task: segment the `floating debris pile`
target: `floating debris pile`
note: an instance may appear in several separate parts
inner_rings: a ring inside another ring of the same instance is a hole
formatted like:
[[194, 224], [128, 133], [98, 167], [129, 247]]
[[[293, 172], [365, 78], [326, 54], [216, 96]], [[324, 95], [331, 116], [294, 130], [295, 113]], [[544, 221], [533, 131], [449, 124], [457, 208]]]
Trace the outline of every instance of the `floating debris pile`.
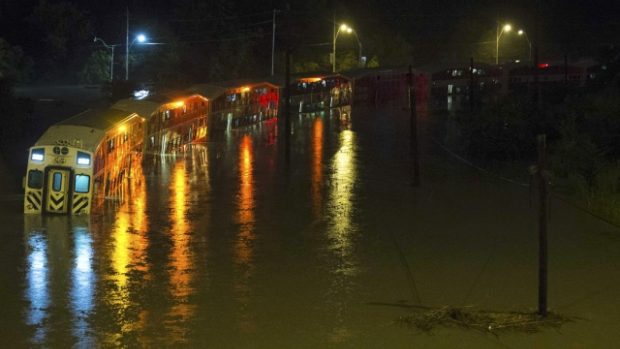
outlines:
[[501, 312], [481, 310], [476, 310], [471, 307], [454, 307], [446, 306], [439, 308], [418, 308], [419, 310], [411, 314], [398, 318], [396, 322], [424, 332], [430, 332], [438, 327], [456, 327], [494, 333], [511, 331], [518, 332], [535, 333], [547, 328], [559, 328], [567, 322], [573, 321], [574, 319], [550, 312], [545, 318], [534, 312]]

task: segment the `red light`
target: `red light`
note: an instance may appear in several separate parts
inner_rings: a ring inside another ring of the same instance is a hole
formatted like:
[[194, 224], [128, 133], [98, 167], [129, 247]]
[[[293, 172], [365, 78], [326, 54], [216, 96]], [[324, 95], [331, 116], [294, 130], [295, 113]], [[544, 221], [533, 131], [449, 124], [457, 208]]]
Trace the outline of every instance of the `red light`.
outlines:
[[550, 65], [547, 63], [539, 63], [538, 66], [538, 68], [543, 69], [548, 68]]

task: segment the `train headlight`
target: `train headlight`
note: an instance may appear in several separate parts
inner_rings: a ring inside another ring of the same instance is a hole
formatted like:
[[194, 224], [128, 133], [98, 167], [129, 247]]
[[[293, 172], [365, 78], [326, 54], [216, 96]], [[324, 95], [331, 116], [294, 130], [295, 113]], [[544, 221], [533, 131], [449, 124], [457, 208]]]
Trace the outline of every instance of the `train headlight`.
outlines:
[[89, 166], [91, 163], [91, 158], [89, 154], [82, 152], [78, 151], [77, 154], [77, 160], [76, 160], [78, 165], [82, 165]]
[[40, 162], [44, 161], [45, 152], [45, 148], [35, 148], [37, 149], [32, 149], [31, 154], [31, 160], [34, 161]]

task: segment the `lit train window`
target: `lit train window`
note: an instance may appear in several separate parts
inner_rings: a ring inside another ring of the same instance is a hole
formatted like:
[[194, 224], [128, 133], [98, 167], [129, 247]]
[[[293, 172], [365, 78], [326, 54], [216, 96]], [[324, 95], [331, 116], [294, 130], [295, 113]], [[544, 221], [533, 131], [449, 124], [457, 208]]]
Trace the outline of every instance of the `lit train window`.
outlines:
[[61, 191], [62, 187], [62, 174], [58, 172], [55, 172], [53, 176], [53, 180], [52, 189], [55, 191]]
[[34, 189], [41, 189], [43, 185], [43, 172], [38, 170], [30, 170], [28, 173], [28, 187]]
[[87, 193], [89, 190], [90, 178], [91, 177], [87, 175], [83, 175], [77, 174], [79, 175], [75, 175], [75, 192], [78, 193]]

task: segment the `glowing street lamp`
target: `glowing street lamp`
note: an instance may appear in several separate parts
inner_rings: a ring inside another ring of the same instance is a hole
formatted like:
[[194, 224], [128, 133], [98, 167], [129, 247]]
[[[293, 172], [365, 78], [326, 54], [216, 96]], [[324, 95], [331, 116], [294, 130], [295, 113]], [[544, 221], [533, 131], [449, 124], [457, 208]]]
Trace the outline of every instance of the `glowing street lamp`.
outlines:
[[518, 32], [519, 37], [520, 36], [524, 36], [526, 39], [528, 43], [529, 49], [529, 59], [531, 62], [532, 58], [532, 47], [531, 42], [528, 37], [526, 32], [522, 29], [521, 28]]
[[504, 32], [508, 33], [512, 30], [512, 26], [510, 24], [506, 24], [502, 27], [500, 32], [499, 22], [498, 24], [496, 34], [496, 66], [499, 62], [499, 41], [501, 37], [501, 36]]
[[132, 45], [137, 42], [141, 44], [145, 43], [147, 41], [147, 37], [143, 34], [138, 34], [132, 41], [132, 42], [127, 45], [126, 54], [126, 73], [125, 80], [128, 80], [129, 64], [129, 52]]
[[357, 34], [353, 29], [345, 24], [341, 24], [337, 31], [334, 33], [333, 40], [332, 64], [332, 72], [336, 72], [336, 41], [341, 31], [349, 34], [353, 33], [355, 36], [358, 42], [359, 50], [359, 59], [358, 57], [359, 62], [361, 62], [362, 52], [362, 45], [358, 35]]

